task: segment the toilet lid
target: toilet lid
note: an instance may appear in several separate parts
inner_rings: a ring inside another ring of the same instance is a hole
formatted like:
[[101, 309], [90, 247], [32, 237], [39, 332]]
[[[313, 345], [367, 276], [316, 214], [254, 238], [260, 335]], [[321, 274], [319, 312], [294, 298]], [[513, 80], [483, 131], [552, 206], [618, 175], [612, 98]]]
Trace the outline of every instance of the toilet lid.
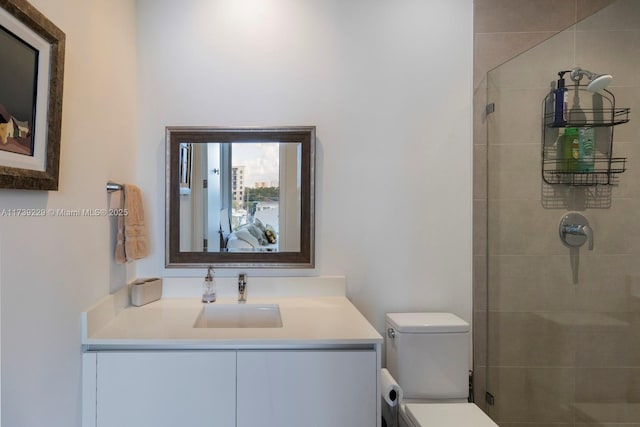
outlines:
[[424, 427], [431, 426], [462, 427], [498, 427], [496, 423], [489, 418], [479, 407], [472, 403], [416, 403], [404, 405], [405, 413], [415, 425]]
[[469, 332], [469, 324], [465, 321], [452, 313], [428, 312], [413, 312], [409, 313], [386, 313], [386, 321], [395, 329], [400, 332], [413, 333], [465, 333]]

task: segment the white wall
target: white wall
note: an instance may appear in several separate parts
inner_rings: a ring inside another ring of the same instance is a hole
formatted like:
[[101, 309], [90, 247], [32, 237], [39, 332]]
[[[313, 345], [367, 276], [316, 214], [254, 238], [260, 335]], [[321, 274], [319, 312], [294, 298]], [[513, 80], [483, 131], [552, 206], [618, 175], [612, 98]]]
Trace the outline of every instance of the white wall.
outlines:
[[[139, 275], [204, 276], [205, 270], [164, 270], [164, 127], [168, 125], [317, 125], [316, 225], [317, 258], [315, 270], [249, 270], [249, 276], [343, 274], [347, 276], [349, 297], [379, 330], [383, 329], [384, 312], [398, 310], [450, 310], [471, 321], [471, 198], [472, 0], [446, 0], [243, 0], [138, 0], [138, 180], [146, 193], [154, 242], [151, 257], [138, 263]], [[219, 275], [236, 275], [235, 269], [217, 272]]]
[[[0, 253], [2, 368], [2, 425], [9, 427], [80, 427], [81, 381], [80, 312], [110, 291], [122, 286], [133, 268], [113, 264], [114, 224], [109, 218], [48, 217], [40, 218], [4, 217], [0, 219]], [[106, 181], [134, 182], [135, 178], [136, 156], [135, 8], [132, 0], [30, 0], [32, 4], [65, 32], [67, 36], [62, 131], [60, 187], [58, 192], [0, 190], [0, 209], [23, 208], [83, 209], [108, 207], [111, 201], [105, 190]]]
[[[31, 0], [34, 5], [67, 33], [60, 192], [0, 191], [0, 208], [102, 208], [116, 202], [105, 194], [105, 181], [136, 182], [143, 188], [151, 229], [152, 257], [137, 264], [138, 275], [205, 275], [201, 270], [164, 270], [164, 125], [317, 125], [317, 268], [295, 271], [270, 270], [250, 271], [250, 275], [303, 275], [346, 274], [350, 298], [380, 331], [386, 310], [450, 310], [471, 320], [471, 144], [472, 0], [351, 0], [271, 0], [193, 0], [182, 2], [163, 0], [138, 0], [137, 22], [132, 0]], [[2, 333], [2, 422], [7, 426], [80, 426], [80, 312], [135, 274], [135, 267], [113, 265], [113, 221], [107, 218], [1, 218], [0, 266]], [[139, 80], [136, 88], [136, 47]], [[236, 275], [230, 269], [219, 274]]]
[[[105, 194], [105, 181], [137, 182], [143, 189], [152, 230], [152, 257], [137, 264], [138, 275], [205, 275], [201, 270], [164, 270], [164, 125], [317, 125], [317, 267], [313, 270], [287, 271], [249, 271], [250, 275], [299, 275], [346, 274], [350, 298], [381, 331], [384, 312], [394, 310], [451, 310], [471, 320], [471, 142], [472, 0], [354, 0], [347, 2], [336, 0], [193, 0], [187, 1], [139, 0], [137, 22], [132, 0], [30, 0], [67, 34], [60, 192], [0, 191], [0, 208], [103, 208], [116, 202]], [[2, 421], [5, 426], [80, 426], [80, 312], [135, 274], [135, 267], [113, 265], [114, 222], [107, 218], [2, 218], [0, 222], [0, 257], [2, 362]], [[138, 32], [138, 79], [136, 88], [136, 24]], [[234, 275], [238, 271], [228, 270], [219, 274]]]

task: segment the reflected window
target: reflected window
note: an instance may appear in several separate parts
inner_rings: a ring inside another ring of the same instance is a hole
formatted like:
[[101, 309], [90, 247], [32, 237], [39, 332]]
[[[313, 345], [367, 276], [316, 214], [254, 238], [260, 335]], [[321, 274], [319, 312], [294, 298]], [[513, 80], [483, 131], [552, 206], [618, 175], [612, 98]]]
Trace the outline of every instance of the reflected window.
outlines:
[[301, 196], [300, 164], [301, 160], [301, 143], [260, 142], [222, 143], [210, 142], [203, 144], [197, 144], [189, 155], [192, 159], [193, 177], [201, 177], [202, 186], [193, 188], [191, 192], [181, 194], [180, 252], [227, 252], [250, 251], [295, 252], [300, 250]]

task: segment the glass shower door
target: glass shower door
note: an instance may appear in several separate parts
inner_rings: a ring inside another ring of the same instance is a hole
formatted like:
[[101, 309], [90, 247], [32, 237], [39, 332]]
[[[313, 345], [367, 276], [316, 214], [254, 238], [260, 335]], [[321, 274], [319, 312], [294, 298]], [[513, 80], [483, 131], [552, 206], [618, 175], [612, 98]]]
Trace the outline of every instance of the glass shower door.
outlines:
[[[634, 109], [640, 94], [639, 63], [637, 42], [640, 38], [640, 5], [632, 0], [619, 0], [608, 7], [488, 73], [487, 78], [487, 96], [495, 111], [487, 114], [488, 143], [487, 189], [487, 390], [494, 403], [486, 406], [488, 413], [501, 426], [531, 425], [540, 426], [640, 424], [640, 220], [640, 151], [637, 147], [640, 121]], [[608, 89], [615, 94], [618, 104], [631, 107], [630, 122], [616, 127], [613, 140], [614, 155], [628, 157], [628, 169], [614, 185], [579, 186], [563, 184], [549, 185], [542, 180], [542, 156], [544, 99], [554, 87], [558, 71], [581, 67], [611, 74], [615, 79]], [[568, 248], [560, 239], [560, 222], [569, 212], [585, 216], [593, 232], [594, 247]]]

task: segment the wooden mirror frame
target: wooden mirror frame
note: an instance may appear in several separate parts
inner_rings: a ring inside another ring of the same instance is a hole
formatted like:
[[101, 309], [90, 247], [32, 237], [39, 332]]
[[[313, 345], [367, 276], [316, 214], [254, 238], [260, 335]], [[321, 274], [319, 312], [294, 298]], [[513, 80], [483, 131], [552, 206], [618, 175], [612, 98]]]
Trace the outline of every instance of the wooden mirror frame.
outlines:
[[[165, 214], [166, 221], [165, 236], [165, 267], [170, 268], [200, 268], [211, 266], [218, 268], [313, 268], [315, 264], [314, 212], [315, 186], [315, 126], [275, 127], [191, 127], [174, 126], [166, 127]], [[181, 252], [179, 245], [180, 240], [179, 177], [179, 159], [180, 143], [185, 141], [196, 143], [214, 142], [218, 143], [257, 142], [293, 142], [301, 144], [301, 213], [300, 252]]]

